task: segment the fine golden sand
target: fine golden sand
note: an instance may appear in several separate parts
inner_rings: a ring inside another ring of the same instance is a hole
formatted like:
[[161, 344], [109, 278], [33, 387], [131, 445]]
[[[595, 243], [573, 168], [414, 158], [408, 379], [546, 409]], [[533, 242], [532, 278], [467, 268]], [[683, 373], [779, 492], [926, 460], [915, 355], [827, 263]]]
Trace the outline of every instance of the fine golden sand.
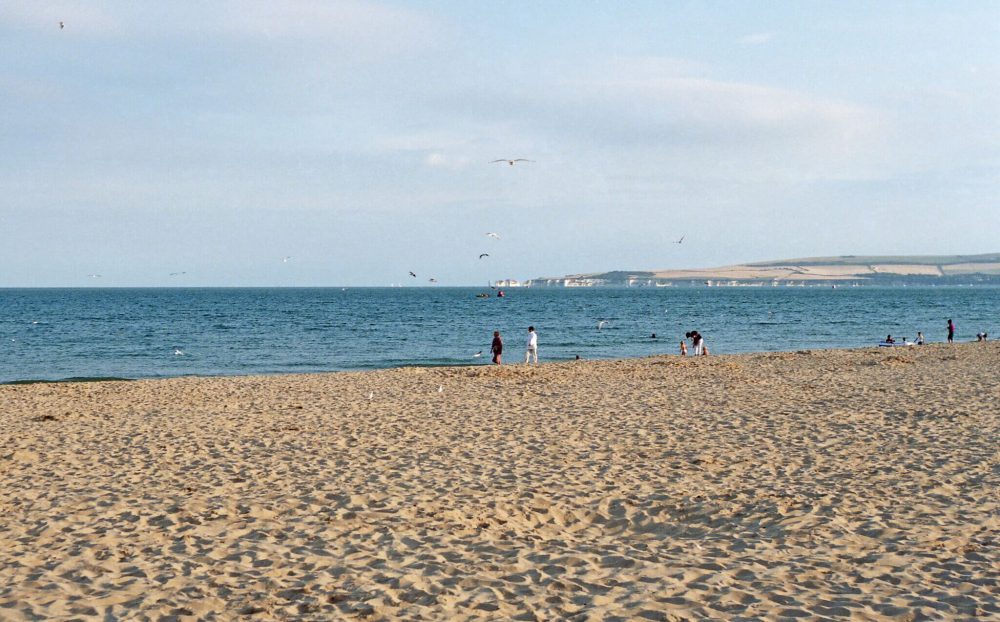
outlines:
[[538, 367], [411, 368], [362, 373], [8, 386], [0, 386], [0, 619], [194, 620], [198, 619], [539, 620], [814, 619], [901, 620], [1000, 617], [1000, 343], [944, 346], [549, 364]]

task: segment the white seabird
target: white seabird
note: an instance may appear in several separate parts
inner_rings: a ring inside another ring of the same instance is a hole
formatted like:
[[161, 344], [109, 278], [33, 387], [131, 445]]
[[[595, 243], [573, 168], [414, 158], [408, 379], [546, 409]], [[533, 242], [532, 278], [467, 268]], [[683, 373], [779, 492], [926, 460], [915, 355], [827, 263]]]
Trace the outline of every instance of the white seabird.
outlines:
[[511, 167], [517, 162], [533, 162], [535, 161], [523, 158], [507, 159], [498, 159], [496, 160], [490, 162], [492, 163], [508, 163]]

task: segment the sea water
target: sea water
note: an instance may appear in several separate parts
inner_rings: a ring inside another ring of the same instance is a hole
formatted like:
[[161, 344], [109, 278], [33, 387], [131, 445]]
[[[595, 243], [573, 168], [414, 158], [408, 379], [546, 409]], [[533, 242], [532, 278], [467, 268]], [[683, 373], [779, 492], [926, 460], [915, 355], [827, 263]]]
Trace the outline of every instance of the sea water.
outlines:
[[670, 287], [633, 289], [577, 288], [510, 288], [504, 297], [477, 298], [481, 288], [438, 288], [0, 289], [0, 382], [86, 378], [145, 378], [190, 375], [226, 375], [357, 370], [403, 366], [488, 364], [493, 330], [500, 330], [505, 343], [504, 363], [523, 361], [527, 327], [533, 324], [539, 336], [539, 356], [542, 361], [676, 354], [686, 331], [700, 330], [712, 354], [872, 346], [888, 335], [913, 340], [921, 330], [929, 342], [945, 340], [947, 318], [955, 319], [958, 341], [973, 341], [978, 331], [1000, 337], [1000, 288], [981, 287], [833, 288], [747, 288]]

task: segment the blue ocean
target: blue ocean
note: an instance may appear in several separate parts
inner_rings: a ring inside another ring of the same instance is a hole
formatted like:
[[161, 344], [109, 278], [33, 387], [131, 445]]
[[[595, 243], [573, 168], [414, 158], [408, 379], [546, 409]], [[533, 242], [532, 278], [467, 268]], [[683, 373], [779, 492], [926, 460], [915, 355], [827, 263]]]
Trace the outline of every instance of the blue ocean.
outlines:
[[512, 288], [502, 297], [476, 298], [482, 290], [470, 288], [380, 288], [0, 289], [0, 382], [110, 378], [152, 378], [188, 375], [236, 375], [358, 370], [414, 365], [419, 366], [488, 364], [492, 332], [499, 329], [505, 341], [505, 362], [522, 361], [527, 327], [536, 326], [541, 361], [635, 357], [676, 353], [686, 331], [699, 330], [713, 354], [872, 346], [888, 334], [913, 339], [920, 330], [930, 342], [945, 340], [947, 318], [955, 319], [958, 341], [974, 340], [979, 331], [1000, 337], [1000, 288], [981, 287], [869, 288], [741, 288], [669, 287], [636, 289]]

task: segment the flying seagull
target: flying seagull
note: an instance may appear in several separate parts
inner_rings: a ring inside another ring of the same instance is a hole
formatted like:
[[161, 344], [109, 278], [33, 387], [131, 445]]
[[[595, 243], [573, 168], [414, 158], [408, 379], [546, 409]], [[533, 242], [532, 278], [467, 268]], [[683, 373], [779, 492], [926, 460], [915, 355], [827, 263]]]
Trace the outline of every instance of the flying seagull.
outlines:
[[438, 282], [436, 278], [432, 278], [428, 279], [430, 283], [436, 283]]
[[494, 232], [489, 232], [485, 234], [488, 238], [489, 237], [499, 240], [500, 239], [500, 235]]
[[101, 278], [101, 275], [99, 274], [89, 274], [88, 277], [93, 278]]
[[282, 258], [282, 262], [286, 263], [292, 259], [294, 257], [290, 256], [286, 256]]
[[186, 273], [185, 271], [181, 271], [179, 272], [173, 272], [168, 275], [171, 276], [175, 276], [187, 274]]
[[681, 244], [684, 240], [686, 236], [687, 235], [682, 235], [681, 238], [673, 242], [676, 244]]
[[493, 163], [502, 163], [500, 162], [508, 163], [511, 167], [517, 162], [533, 162], [535, 161], [523, 158], [518, 158], [514, 159], [498, 159], [490, 162]]
[[63, 21], [59, 21], [59, 27], [60, 29], [64, 29], [64, 23]]
[[598, 330], [601, 330], [605, 324], [609, 323], [608, 322], [607, 320], [601, 320], [597, 325]]
[[185, 354], [180, 348], [175, 347], [174, 350], [174, 355], [179, 356], [181, 356]]
[[479, 351], [473, 355], [473, 358], [480, 358], [483, 354], [483, 352], [481, 351]]
[[414, 272], [410, 271], [409, 270], [409, 275], [412, 277], [416, 278], [417, 275]]
[[489, 255], [488, 253], [484, 253], [479, 255], [479, 259], [481, 259], [485, 257], [488, 257]]

